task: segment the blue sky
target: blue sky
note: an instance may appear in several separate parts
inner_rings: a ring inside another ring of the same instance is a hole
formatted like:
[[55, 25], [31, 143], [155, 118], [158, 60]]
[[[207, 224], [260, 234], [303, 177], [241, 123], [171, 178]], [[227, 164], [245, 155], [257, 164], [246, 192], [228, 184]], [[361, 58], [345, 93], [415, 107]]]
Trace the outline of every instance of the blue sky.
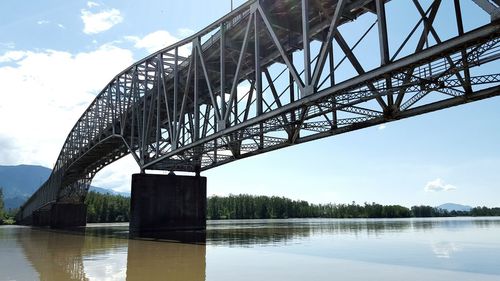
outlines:
[[[28, 5], [24, 1], [5, 0], [0, 3], [0, 121], [0, 165], [35, 164], [52, 167], [68, 132], [88, 105], [113, 76], [134, 62], [150, 53], [175, 42], [199, 30], [230, 11], [230, 0], [212, 0], [209, 6], [206, 1], [193, 0], [177, 1], [33, 1]], [[221, 195], [244, 193], [284, 196], [319, 203], [373, 202], [407, 205], [422, 204], [437, 205], [448, 202], [476, 205], [500, 206], [500, 110], [500, 98], [494, 98], [445, 110], [292, 147], [234, 162], [203, 173], [208, 179], [208, 193]], [[128, 157], [107, 167], [97, 175], [93, 184], [122, 191], [130, 190], [130, 174], [137, 172], [137, 165]], [[489, 18], [469, 1], [461, 1], [470, 12], [464, 23], [471, 28], [488, 22]], [[402, 18], [411, 16], [413, 12], [403, 10], [397, 14], [393, 12], [388, 14], [396, 29], [405, 27], [397, 24]], [[446, 14], [437, 14], [444, 33], [448, 24]], [[400, 9], [401, 0], [389, 7], [395, 10]], [[235, 6], [244, 2], [235, 0]], [[396, 35], [388, 39], [397, 41]]]

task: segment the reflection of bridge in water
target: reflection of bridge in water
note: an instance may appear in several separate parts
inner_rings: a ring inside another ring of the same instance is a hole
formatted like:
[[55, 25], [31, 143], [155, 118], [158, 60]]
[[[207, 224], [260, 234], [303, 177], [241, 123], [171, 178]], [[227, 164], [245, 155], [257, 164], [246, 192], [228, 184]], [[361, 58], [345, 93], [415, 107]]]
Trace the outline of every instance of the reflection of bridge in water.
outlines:
[[[27, 223], [46, 224], [57, 226], [84, 224], [84, 211], [81, 206], [93, 177], [103, 167], [130, 153], [142, 170], [160, 170], [196, 172], [196, 177], [163, 177], [141, 174], [134, 177], [132, 185], [132, 229], [151, 230], [178, 228], [204, 228], [206, 181], [198, 173], [236, 160], [289, 146], [500, 95], [499, 55], [499, 0], [449, 1], [434, 0], [425, 5], [417, 1], [358, 0], [292, 0], [288, 1], [250, 0], [201, 31], [136, 63], [113, 78], [83, 114], [69, 134], [50, 177], [22, 208], [19, 219]], [[171, 186], [168, 192], [156, 186]], [[150, 218], [162, 218], [170, 223], [160, 222]]]

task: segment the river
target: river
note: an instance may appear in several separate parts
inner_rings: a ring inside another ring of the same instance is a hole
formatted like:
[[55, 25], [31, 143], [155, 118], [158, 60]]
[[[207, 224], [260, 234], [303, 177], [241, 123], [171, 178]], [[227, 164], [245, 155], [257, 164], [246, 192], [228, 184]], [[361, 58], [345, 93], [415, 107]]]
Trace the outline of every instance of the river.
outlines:
[[[66, 231], [14, 226], [0, 226], [0, 280], [45, 280], [49, 281], [70, 280], [189, 280], [197, 281], [250, 280], [407, 280], [500, 280], [500, 217], [487, 218], [380, 219], [310, 219], [209, 221], [206, 233], [200, 232], [150, 239], [128, 239], [128, 224], [89, 224], [85, 229]], [[178, 242], [179, 237], [189, 237], [188, 242]]]

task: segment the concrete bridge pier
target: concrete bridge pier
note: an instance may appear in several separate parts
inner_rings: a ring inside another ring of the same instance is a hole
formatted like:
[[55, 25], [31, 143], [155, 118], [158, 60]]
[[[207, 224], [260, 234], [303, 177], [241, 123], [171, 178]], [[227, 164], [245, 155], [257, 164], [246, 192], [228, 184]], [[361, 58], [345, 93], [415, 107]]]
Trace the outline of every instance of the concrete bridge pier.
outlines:
[[86, 206], [83, 204], [61, 203], [55, 203], [33, 212], [32, 219], [32, 225], [37, 226], [49, 226], [53, 228], [66, 228], [71, 227], [86, 226]]
[[204, 230], [206, 227], [206, 177], [194, 176], [163, 175], [145, 174], [134, 174], [132, 177], [131, 200], [130, 225], [130, 237], [139, 237], [156, 236], [162, 233], [179, 231]]

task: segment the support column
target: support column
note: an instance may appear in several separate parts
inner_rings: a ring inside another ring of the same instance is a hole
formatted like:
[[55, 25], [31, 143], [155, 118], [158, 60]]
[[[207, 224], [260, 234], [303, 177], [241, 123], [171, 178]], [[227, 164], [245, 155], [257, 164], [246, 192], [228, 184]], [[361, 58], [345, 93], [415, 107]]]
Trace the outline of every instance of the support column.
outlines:
[[32, 221], [33, 226], [49, 226], [53, 228], [66, 228], [71, 227], [86, 226], [86, 206], [83, 204], [57, 203], [54, 203], [49, 207], [38, 210], [33, 212]]
[[140, 174], [133, 174], [132, 179], [131, 208], [130, 217], [130, 236], [136, 236], [153, 235], [163, 232], [185, 230], [204, 230], [206, 227], [206, 177], [192, 176], [164, 175]]
[[51, 214], [51, 222], [50, 226], [54, 228], [74, 227], [86, 225], [86, 205], [82, 204], [57, 203], [52, 205]]
[[28, 219], [26, 222], [27, 225], [40, 226], [49, 226], [50, 224], [50, 209], [41, 209], [34, 212], [33, 211], [31, 223]]

